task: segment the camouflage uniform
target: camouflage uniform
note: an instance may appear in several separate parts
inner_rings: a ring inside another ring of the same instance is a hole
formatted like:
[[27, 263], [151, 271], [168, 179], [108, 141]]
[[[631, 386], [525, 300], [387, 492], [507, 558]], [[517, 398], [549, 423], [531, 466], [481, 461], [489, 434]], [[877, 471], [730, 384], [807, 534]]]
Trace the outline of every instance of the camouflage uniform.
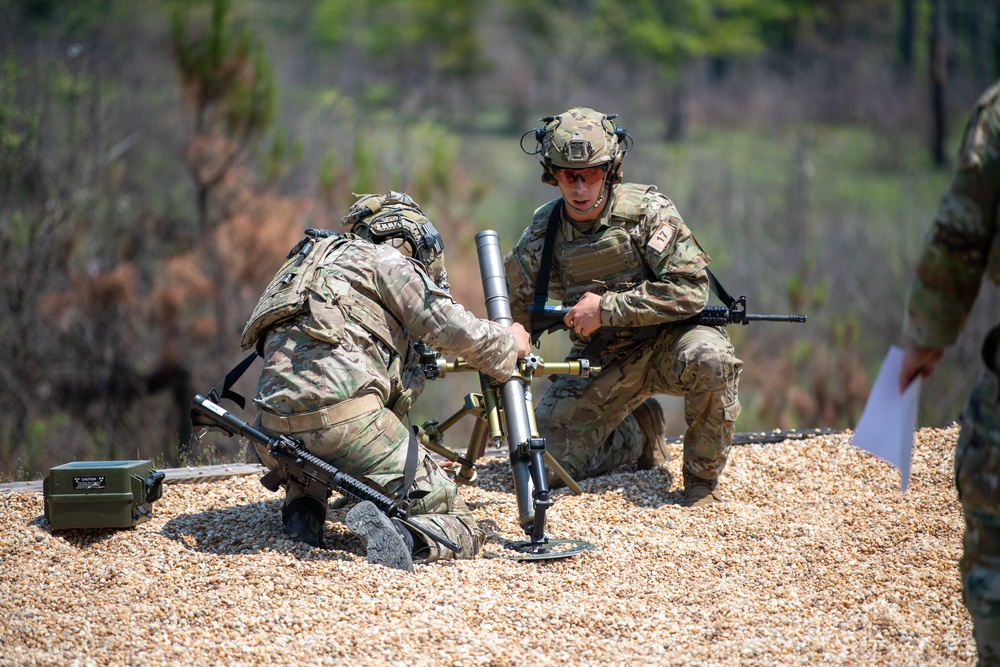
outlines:
[[[376, 397], [381, 406], [357, 417], [298, 433], [308, 449], [347, 473], [396, 498], [402, 487], [409, 433], [399, 419], [412, 398], [403, 386], [407, 362], [395, 350], [408, 350], [410, 337], [424, 341], [436, 350], [463, 358], [476, 368], [499, 379], [509, 379], [516, 370], [516, 341], [507, 331], [466, 311], [430, 279], [421, 264], [390, 247], [348, 236], [319, 241], [310, 256], [320, 257], [307, 311], [270, 327], [263, 341], [264, 364], [254, 402], [263, 411], [277, 415], [306, 414], [359, 397]], [[462, 545], [458, 558], [476, 557], [485, 538], [451, 481], [422, 446], [413, 490], [428, 493], [411, 504], [411, 518]], [[426, 560], [451, 557], [452, 553], [430, 540]], [[290, 482], [286, 487], [285, 506], [305, 493], [302, 487]], [[372, 322], [380, 319], [390, 327], [374, 336]], [[276, 466], [263, 447], [257, 449], [268, 468]], [[327, 498], [317, 498], [325, 506]]]
[[[1000, 81], [984, 93], [972, 111], [952, 180], [941, 200], [932, 230], [925, 242], [908, 299], [905, 327], [906, 338], [913, 344], [928, 348], [946, 348], [957, 340], [975, 300], [984, 274], [1000, 285], [1000, 230], [997, 225], [1000, 202]], [[960, 564], [965, 603], [973, 619], [980, 666], [1000, 664], [1000, 376], [1000, 326], [994, 327], [983, 347], [984, 370], [960, 418], [961, 430], [955, 457], [956, 485], [965, 515], [964, 555]]]
[[[673, 203], [650, 185], [622, 184], [609, 191], [610, 202], [589, 232], [581, 232], [563, 213], [553, 251], [548, 296], [572, 306], [588, 291], [601, 295], [601, 325], [633, 327], [660, 324], [656, 337], [646, 341], [614, 341], [600, 355], [601, 374], [591, 378], [558, 376], [535, 409], [539, 432], [546, 439], [548, 451], [576, 478], [587, 478], [636, 461], [644, 449], [640, 429], [632, 413], [647, 399], [658, 394], [685, 396], [684, 471], [706, 480], [717, 480], [726, 463], [740, 406], [737, 393], [741, 365], [723, 328], [670, 324], [701, 312], [709, 297], [709, 284], [705, 268], [710, 260], [679, 215]], [[562, 206], [562, 198], [540, 206], [515, 248], [505, 255], [505, 265], [513, 318], [527, 326], [548, 221], [554, 206]], [[580, 357], [589, 340], [572, 333], [570, 358]]]

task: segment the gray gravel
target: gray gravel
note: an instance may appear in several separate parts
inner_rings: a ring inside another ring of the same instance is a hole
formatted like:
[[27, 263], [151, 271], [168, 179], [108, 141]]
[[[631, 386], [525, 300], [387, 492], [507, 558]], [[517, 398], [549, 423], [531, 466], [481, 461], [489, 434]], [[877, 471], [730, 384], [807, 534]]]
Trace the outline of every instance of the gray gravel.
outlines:
[[[279, 497], [262, 488], [254, 475], [166, 486], [151, 520], [129, 530], [49, 532], [39, 493], [19, 489], [0, 494], [0, 665], [439, 665], [458, 666], [583, 665], [972, 665], [975, 657], [970, 620], [962, 604], [957, 562], [961, 554], [962, 516], [952, 485], [951, 461], [958, 428], [918, 432], [910, 489], [901, 497], [896, 469], [848, 445], [849, 433], [734, 448], [722, 487], [727, 503], [698, 511], [679, 507], [680, 447], [672, 444], [673, 460], [658, 469], [585, 480], [583, 497], [560, 491], [548, 518], [551, 536], [591, 541], [597, 549], [568, 559], [531, 564], [492, 558], [417, 566], [413, 575], [365, 563], [363, 545], [341, 525], [346, 509], [332, 512], [325, 533], [330, 550], [318, 551], [283, 540], [279, 532]], [[461, 490], [478, 519], [505, 538], [521, 540], [503, 457], [487, 458], [477, 487]]]

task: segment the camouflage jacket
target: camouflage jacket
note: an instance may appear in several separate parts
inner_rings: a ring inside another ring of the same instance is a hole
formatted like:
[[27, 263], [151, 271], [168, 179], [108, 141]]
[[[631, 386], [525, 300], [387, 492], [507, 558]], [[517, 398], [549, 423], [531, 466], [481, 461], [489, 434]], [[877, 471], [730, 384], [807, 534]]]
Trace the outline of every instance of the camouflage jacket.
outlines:
[[973, 109], [967, 126], [952, 179], [940, 202], [931, 232], [926, 237], [909, 295], [904, 323], [904, 335], [911, 342], [924, 347], [944, 348], [953, 344], [962, 330], [974, 303], [984, 274], [1000, 285], [1000, 230], [998, 226], [998, 208], [1000, 204], [1000, 81], [982, 95]]
[[[710, 259], [681, 218], [674, 204], [652, 186], [623, 183], [612, 191], [612, 199], [589, 233], [580, 232], [562, 214], [554, 247], [548, 290], [549, 297], [572, 306], [588, 291], [602, 295], [601, 318], [603, 325], [636, 327], [685, 319], [702, 311], [710, 295], [706, 268]], [[515, 320], [528, 325], [527, 307], [532, 303], [548, 222], [554, 207], [563, 205], [560, 198], [545, 204], [536, 210], [531, 223], [504, 261], [512, 312]]]
[[[254, 404], [281, 414], [313, 411], [355, 396], [373, 393], [391, 408], [404, 389], [404, 373], [414, 367], [396, 349], [410, 350], [407, 341], [391, 346], [368, 331], [333, 301], [323, 306], [311, 297], [308, 310], [269, 328], [263, 348], [264, 366], [258, 384]], [[433, 283], [418, 263], [388, 246], [377, 245], [351, 237], [319, 269], [335, 294], [346, 283], [372, 303], [381, 304], [387, 318], [392, 318], [408, 339], [419, 339], [444, 354], [460, 356], [478, 370], [505, 381], [516, 372], [516, 341], [512, 335], [497, 325], [474, 316]], [[336, 337], [328, 334], [336, 328]]]

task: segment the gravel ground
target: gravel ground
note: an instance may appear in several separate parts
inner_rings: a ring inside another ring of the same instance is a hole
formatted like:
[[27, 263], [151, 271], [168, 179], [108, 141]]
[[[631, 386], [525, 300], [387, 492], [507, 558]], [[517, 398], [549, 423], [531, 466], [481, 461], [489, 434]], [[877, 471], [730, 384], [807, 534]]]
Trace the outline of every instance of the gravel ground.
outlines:
[[[413, 575], [365, 563], [363, 546], [342, 524], [346, 510], [332, 512], [326, 527], [327, 551], [314, 550], [282, 539], [279, 532], [279, 499], [251, 477], [166, 486], [151, 520], [129, 530], [49, 532], [39, 493], [15, 491], [0, 495], [0, 665], [490, 665], [972, 665], [976, 659], [970, 620], [963, 606], [956, 563], [961, 554], [962, 518], [951, 482], [951, 461], [958, 427], [918, 431], [910, 489], [901, 497], [896, 470], [849, 445], [849, 432], [772, 444], [735, 446], [721, 487], [727, 503], [698, 511], [679, 507], [680, 445], [672, 445], [673, 461], [652, 471], [617, 474], [583, 482], [585, 496], [559, 491], [548, 519], [551, 537], [589, 540], [597, 549], [571, 558], [531, 563], [497, 559], [418, 565]], [[503, 457], [486, 458], [478, 487], [462, 489], [476, 517], [508, 539], [521, 539]]]

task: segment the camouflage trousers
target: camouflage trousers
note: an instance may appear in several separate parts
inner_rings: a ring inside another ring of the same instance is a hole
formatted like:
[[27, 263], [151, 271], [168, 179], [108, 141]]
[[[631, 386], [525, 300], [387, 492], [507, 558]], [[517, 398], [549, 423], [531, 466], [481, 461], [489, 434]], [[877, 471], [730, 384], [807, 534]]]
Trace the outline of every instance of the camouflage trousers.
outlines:
[[595, 377], [558, 376], [536, 407], [535, 413], [539, 434], [546, 439], [547, 450], [575, 478], [582, 479], [605, 473], [637, 460], [642, 452], [642, 439], [639, 427], [631, 413], [648, 398], [660, 394], [683, 396], [687, 429], [684, 436], [684, 468], [698, 477], [716, 480], [725, 467], [741, 407], [738, 398], [738, 382], [742, 367], [724, 329], [702, 326], [662, 327], [658, 336], [647, 343], [629, 348], [625, 355], [601, 358], [602, 372]]
[[1000, 327], [996, 327], [988, 338], [982, 351], [987, 367], [977, 384], [961, 416], [961, 431], [956, 449], [955, 460], [956, 484], [965, 519], [963, 554], [960, 564], [964, 602], [972, 618], [978, 654], [978, 667], [1000, 665]]
[[[324, 429], [298, 433], [309, 451], [353, 477], [367, 483], [388, 496], [397, 498], [401, 495], [409, 436], [406, 428], [389, 409], [383, 408], [357, 418], [334, 424]], [[485, 536], [459, 494], [457, 486], [438, 466], [424, 447], [418, 446], [418, 461], [415, 479], [411, 492], [427, 492], [424, 496], [413, 501], [410, 510], [412, 523], [423, 526], [458, 543], [461, 548], [458, 554], [428, 538], [423, 538], [427, 549], [418, 549], [415, 558], [426, 561], [455, 558], [475, 558], [485, 542]], [[288, 481], [286, 488], [285, 505], [306, 494], [302, 486]], [[264, 447], [254, 444], [265, 466], [272, 470], [277, 464]], [[325, 505], [328, 498], [316, 498]]]

